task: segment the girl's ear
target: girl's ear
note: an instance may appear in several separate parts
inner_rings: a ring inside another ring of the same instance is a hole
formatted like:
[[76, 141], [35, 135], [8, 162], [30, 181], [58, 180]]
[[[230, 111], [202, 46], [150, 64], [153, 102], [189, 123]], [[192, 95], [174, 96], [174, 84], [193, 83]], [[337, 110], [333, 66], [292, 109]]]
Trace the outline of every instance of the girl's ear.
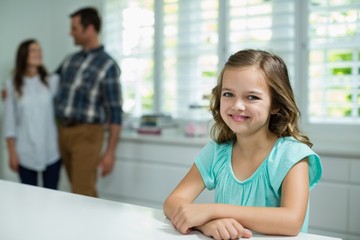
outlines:
[[278, 108], [273, 108], [270, 112], [271, 115], [277, 114], [278, 113], [280, 109]]

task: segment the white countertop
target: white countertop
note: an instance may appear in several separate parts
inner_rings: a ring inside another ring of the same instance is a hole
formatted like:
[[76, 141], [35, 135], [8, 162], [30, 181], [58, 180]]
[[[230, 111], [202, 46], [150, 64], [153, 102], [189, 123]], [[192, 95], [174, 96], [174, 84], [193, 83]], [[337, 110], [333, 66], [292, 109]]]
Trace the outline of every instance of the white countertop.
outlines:
[[[165, 239], [169, 240], [178, 239], [210, 239], [195, 230], [188, 235], [183, 235], [176, 231], [160, 209], [149, 208], [78, 195], [70, 193], [46, 189], [39, 187], [35, 187], [17, 183], [0, 180], [0, 239], [5, 240], [21, 240], [25, 239], [38, 240], [115, 240], [123, 239], [128, 240], [151, 239], [161, 240]], [[286, 240], [290, 239], [323, 240], [336, 240], [334, 238], [310, 234], [301, 234], [295, 237], [287, 237], [265, 236], [257, 235], [250, 239], [277, 239]]]
[[121, 139], [139, 142], [147, 142], [165, 144], [173, 144], [189, 146], [203, 146], [211, 140], [210, 137], [192, 137], [184, 136], [186, 135], [182, 132], [178, 130], [173, 130], [175, 131], [163, 131], [165, 132], [159, 135], [143, 134], [139, 134], [135, 131], [123, 131], [121, 137]]

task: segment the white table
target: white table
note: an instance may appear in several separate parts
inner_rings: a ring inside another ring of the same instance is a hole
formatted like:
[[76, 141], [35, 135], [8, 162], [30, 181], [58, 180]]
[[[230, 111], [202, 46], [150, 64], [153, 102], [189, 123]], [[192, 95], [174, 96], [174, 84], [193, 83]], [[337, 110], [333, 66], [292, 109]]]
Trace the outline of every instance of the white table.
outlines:
[[[17, 183], [0, 180], [0, 240], [22, 240], [26, 239], [35, 240], [126, 240], [152, 239], [161, 240], [186, 239], [209, 239], [198, 232], [194, 231], [187, 235], [183, 235], [177, 232], [163, 214], [162, 210], [149, 208], [94, 198], [58, 191], [25, 185]], [[334, 240], [334, 238], [310, 234], [301, 234], [296, 237], [255, 236], [251, 239], [279, 239], [286, 240], [290, 239], [323, 240]]]

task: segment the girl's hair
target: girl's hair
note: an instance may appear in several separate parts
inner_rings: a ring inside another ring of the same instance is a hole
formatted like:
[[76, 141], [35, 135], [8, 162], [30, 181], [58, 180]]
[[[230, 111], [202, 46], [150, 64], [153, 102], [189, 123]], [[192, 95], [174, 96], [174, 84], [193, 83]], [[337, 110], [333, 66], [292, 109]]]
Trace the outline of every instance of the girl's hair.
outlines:
[[278, 109], [278, 113], [270, 115], [269, 130], [276, 134], [279, 137], [291, 136], [300, 141], [306, 144], [310, 147], [313, 145], [310, 141], [308, 137], [300, 132], [298, 126], [298, 121], [300, 117], [300, 112], [296, 104], [286, 65], [280, 57], [274, 54], [260, 50], [247, 49], [238, 52], [230, 56], [219, 76], [217, 84], [212, 91], [212, 96], [210, 102], [210, 108], [215, 122], [211, 130], [211, 136], [213, 140], [219, 143], [223, 143], [235, 139], [235, 136], [231, 129], [225, 123], [220, 114], [220, 102], [224, 71], [229, 68], [234, 68], [255, 67], [262, 73], [270, 88], [271, 96], [271, 103], [272, 109]]
[[[27, 67], [29, 52], [29, 48], [31, 44], [36, 43], [37, 43], [37, 41], [33, 39], [29, 39], [24, 41], [19, 45], [17, 52], [15, 64], [14, 75], [13, 81], [14, 81], [15, 90], [20, 97], [22, 94], [22, 90], [24, 83], [23, 76], [25, 75]], [[46, 79], [47, 73], [48, 75], [47, 71], [43, 65], [39, 65], [41, 66], [38, 66], [38, 72], [40, 76], [41, 81], [44, 85], [48, 86], [48, 84]]]

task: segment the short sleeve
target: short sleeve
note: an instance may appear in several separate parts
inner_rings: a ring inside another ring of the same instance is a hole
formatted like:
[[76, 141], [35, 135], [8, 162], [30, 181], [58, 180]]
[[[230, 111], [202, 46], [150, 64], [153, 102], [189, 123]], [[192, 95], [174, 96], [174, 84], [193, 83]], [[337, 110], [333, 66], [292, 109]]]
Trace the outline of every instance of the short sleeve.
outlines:
[[322, 166], [321, 161], [318, 155], [314, 152], [307, 145], [300, 142], [292, 138], [288, 137], [279, 139], [276, 145], [271, 153], [270, 153], [268, 161], [268, 170], [269, 174], [270, 182], [276, 194], [279, 196], [281, 195], [281, 186], [283, 181], [287, 174], [293, 166], [304, 158], [308, 158], [309, 166], [309, 180], [310, 190], [318, 183], [321, 177], [322, 173]]
[[211, 190], [214, 188], [215, 184], [215, 177], [213, 171], [213, 163], [215, 159], [214, 155], [216, 143], [212, 141], [209, 142], [209, 143], [204, 146], [195, 159], [195, 163], [201, 175], [207, 189]]

